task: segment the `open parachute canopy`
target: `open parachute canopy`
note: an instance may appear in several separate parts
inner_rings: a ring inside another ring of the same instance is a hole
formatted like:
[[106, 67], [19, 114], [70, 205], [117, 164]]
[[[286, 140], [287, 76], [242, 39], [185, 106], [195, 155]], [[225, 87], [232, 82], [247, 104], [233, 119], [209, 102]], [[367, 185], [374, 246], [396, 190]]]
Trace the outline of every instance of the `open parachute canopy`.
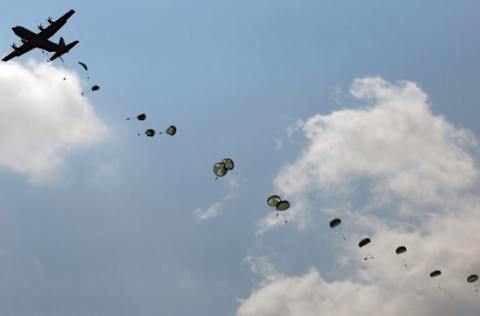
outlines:
[[469, 283], [473, 283], [477, 281], [479, 277], [477, 276], [479, 275], [473, 274], [467, 277], [467, 282]]
[[333, 228], [341, 224], [341, 219], [337, 218], [334, 218], [334, 219], [330, 221], [329, 226], [330, 224], [330, 228]]
[[168, 127], [165, 132], [167, 132], [165, 133], [171, 136], [174, 136], [176, 134], [177, 128], [173, 125], [172, 125]]
[[155, 130], [153, 129], [149, 129], [145, 130], [145, 135], [148, 137], [154, 137], [155, 135]]
[[360, 248], [370, 243], [372, 241], [368, 238], [365, 238], [361, 240], [358, 245]]
[[440, 276], [442, 273], [440, 270], [434, 270], [436, 271], [432, 271], [430, 274], [431, 279], [432, 278]]
[[397, 255], [405, 253], [407, 250], [408, 249], [404, 246], [400, 246], [395, 250], [397, 251], [395, 251]]
[[222, 162], [218, 162], [214, 164], [213, 169], [214, 174], [218, 177], [222, 177], [226, 175], [228, 171], [228, 170], [225, 165]]
[[218, 162], [214, 164], [213, 169], [214, 174], [218, 177], [222, 177], [226, 175], [228, 172], [234, 168], [234, 162], [232, 159], [228, 158], [224, 158], [221, 162]]
[[279, 201], [276, 205], [276, 207], [275, 205], [277, 211], [285, 211], [289, 209], [290, 205], [290, 203], [286, 200], [283, 200]]
[[273, 195], [269, 197], [268, 196], [267, 203], [268, 205], [272, 207], [276, 207], [277, 205], [281, 200], [281, 198], [277, 195]]
[[229, 158], [224, 158], [222, 161], [222, 162], [229, 171], [234, 169], [234, 167], [235, 165], [233, 160]]

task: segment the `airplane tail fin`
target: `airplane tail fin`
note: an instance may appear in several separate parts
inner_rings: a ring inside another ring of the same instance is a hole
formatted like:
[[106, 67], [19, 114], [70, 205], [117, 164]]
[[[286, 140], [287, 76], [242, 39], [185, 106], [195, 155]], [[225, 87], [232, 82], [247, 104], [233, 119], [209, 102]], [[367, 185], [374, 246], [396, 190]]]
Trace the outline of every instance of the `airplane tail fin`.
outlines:
[[55, 53], [50, 59], [51, 62], [57, 58], [61, 58], [62, 55], [69, 52], [71, 49], [79, 43], [79, 41], [74, 41], [70, 43], [67, 45], [66, 46], [63, 38], [61, 38], [60, 41], [59, 46], [62, 48], [56, 52]]

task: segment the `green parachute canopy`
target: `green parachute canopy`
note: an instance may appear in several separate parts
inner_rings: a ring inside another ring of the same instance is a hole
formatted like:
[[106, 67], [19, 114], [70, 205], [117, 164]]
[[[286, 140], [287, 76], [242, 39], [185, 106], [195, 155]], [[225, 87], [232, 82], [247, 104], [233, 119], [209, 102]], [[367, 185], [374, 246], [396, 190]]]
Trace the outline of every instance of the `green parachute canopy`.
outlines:
[[218, 177], [222, 177], [226, 175], [228, 171], [228, 170], [222, 162], [218, 162], [214, 164], [213, 169], [214, 174]]
[[430, 276], [432, 278], [437, 277], [441, 275], [443, 273], [439, 270], [436, 270], [432, 272], [431, 271]]
[[330, 221], [329, 226], [330, 224], [330, 228], [333, 228], [341, 224], [341, 219], [337, 218], [334, 218], [334, 219]]
[[467, 277], [467, 282], [469, 283], [473, 283], [477, 281], [479, 277], [477, 276], [479, 275], [473, 274]]
[[154, 137], [155, 135], [155, 130], [153, 129], [149, 129], [145, 130], [145, 135], [148, 137]]
[[281, 198], [277, 195], [273, 195], [269, 197], [268, 196], [267, 203], [268, 205], [272, 207], [276, 207], [277, 205], [281, 200]]
[[283, 200], [279, 201], [276, 205], [276, 207], [275, 205], [277, 211], [285, 211], [289, 209], [290, 205], [290, 203], [286, 200]]
[[368, 238], [365, 238], [361, 240], [358, 245], [360, 248], [370, 243], [372, 241]]
[[228, 158], [224, 158], [222, 161], [222, 162], [229, 171], [234, 169], [234, 161], [232, 159]]
[[176, 134], [177, 128], [174, 126], [173, 125], [169, 126], [166, 130], [166, 134], [171, 135], [169, 136], [174, 136]]

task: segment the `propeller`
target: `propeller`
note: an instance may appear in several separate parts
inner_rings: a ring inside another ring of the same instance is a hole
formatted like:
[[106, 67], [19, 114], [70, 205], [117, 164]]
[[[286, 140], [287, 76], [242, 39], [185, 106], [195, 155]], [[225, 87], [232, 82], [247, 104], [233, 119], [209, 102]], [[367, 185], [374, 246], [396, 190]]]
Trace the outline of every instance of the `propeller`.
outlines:
[[12, 43], [11, 46], [11, 48], [15, 50], [18, 49], [18, 48], [15, 43]]
[[47, 22], [51, 24], [54, 23], [53, 18], [49, 16], [47, 19]]
[[41, 23], [37, 25], [37, 28], [41, 31], [43, 31], [45, 29], [43, 25]]

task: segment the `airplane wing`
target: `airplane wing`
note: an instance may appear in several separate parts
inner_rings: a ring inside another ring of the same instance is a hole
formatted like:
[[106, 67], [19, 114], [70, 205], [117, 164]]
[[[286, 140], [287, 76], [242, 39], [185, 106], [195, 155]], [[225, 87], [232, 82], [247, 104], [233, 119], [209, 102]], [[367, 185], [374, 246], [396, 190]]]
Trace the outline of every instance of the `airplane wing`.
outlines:
[[75, 12], [74, 10], [70, 10], [61, 17], [55, 21], [52, 21], [50, 17], [47, 21], [51, 24], [50, 25], [41, 31], [38, 35], [39, 35], [44, 38], [47, 39], [53, 36], [67, 21]]
[[2, 59], [5, 62], [15, 57], [21, 56], [22, 55], [26, 53], [35, 48], [35, 46], [27, 43], [26, 43], [21, 46], [17, 48], [11, 53]]
[[57, 52], [59, 49], [59, 45], [50, 41], [51, 40], [41, 40], [36, 43], [35, 47], [37, 47], [46, 51], [51, 52]]

